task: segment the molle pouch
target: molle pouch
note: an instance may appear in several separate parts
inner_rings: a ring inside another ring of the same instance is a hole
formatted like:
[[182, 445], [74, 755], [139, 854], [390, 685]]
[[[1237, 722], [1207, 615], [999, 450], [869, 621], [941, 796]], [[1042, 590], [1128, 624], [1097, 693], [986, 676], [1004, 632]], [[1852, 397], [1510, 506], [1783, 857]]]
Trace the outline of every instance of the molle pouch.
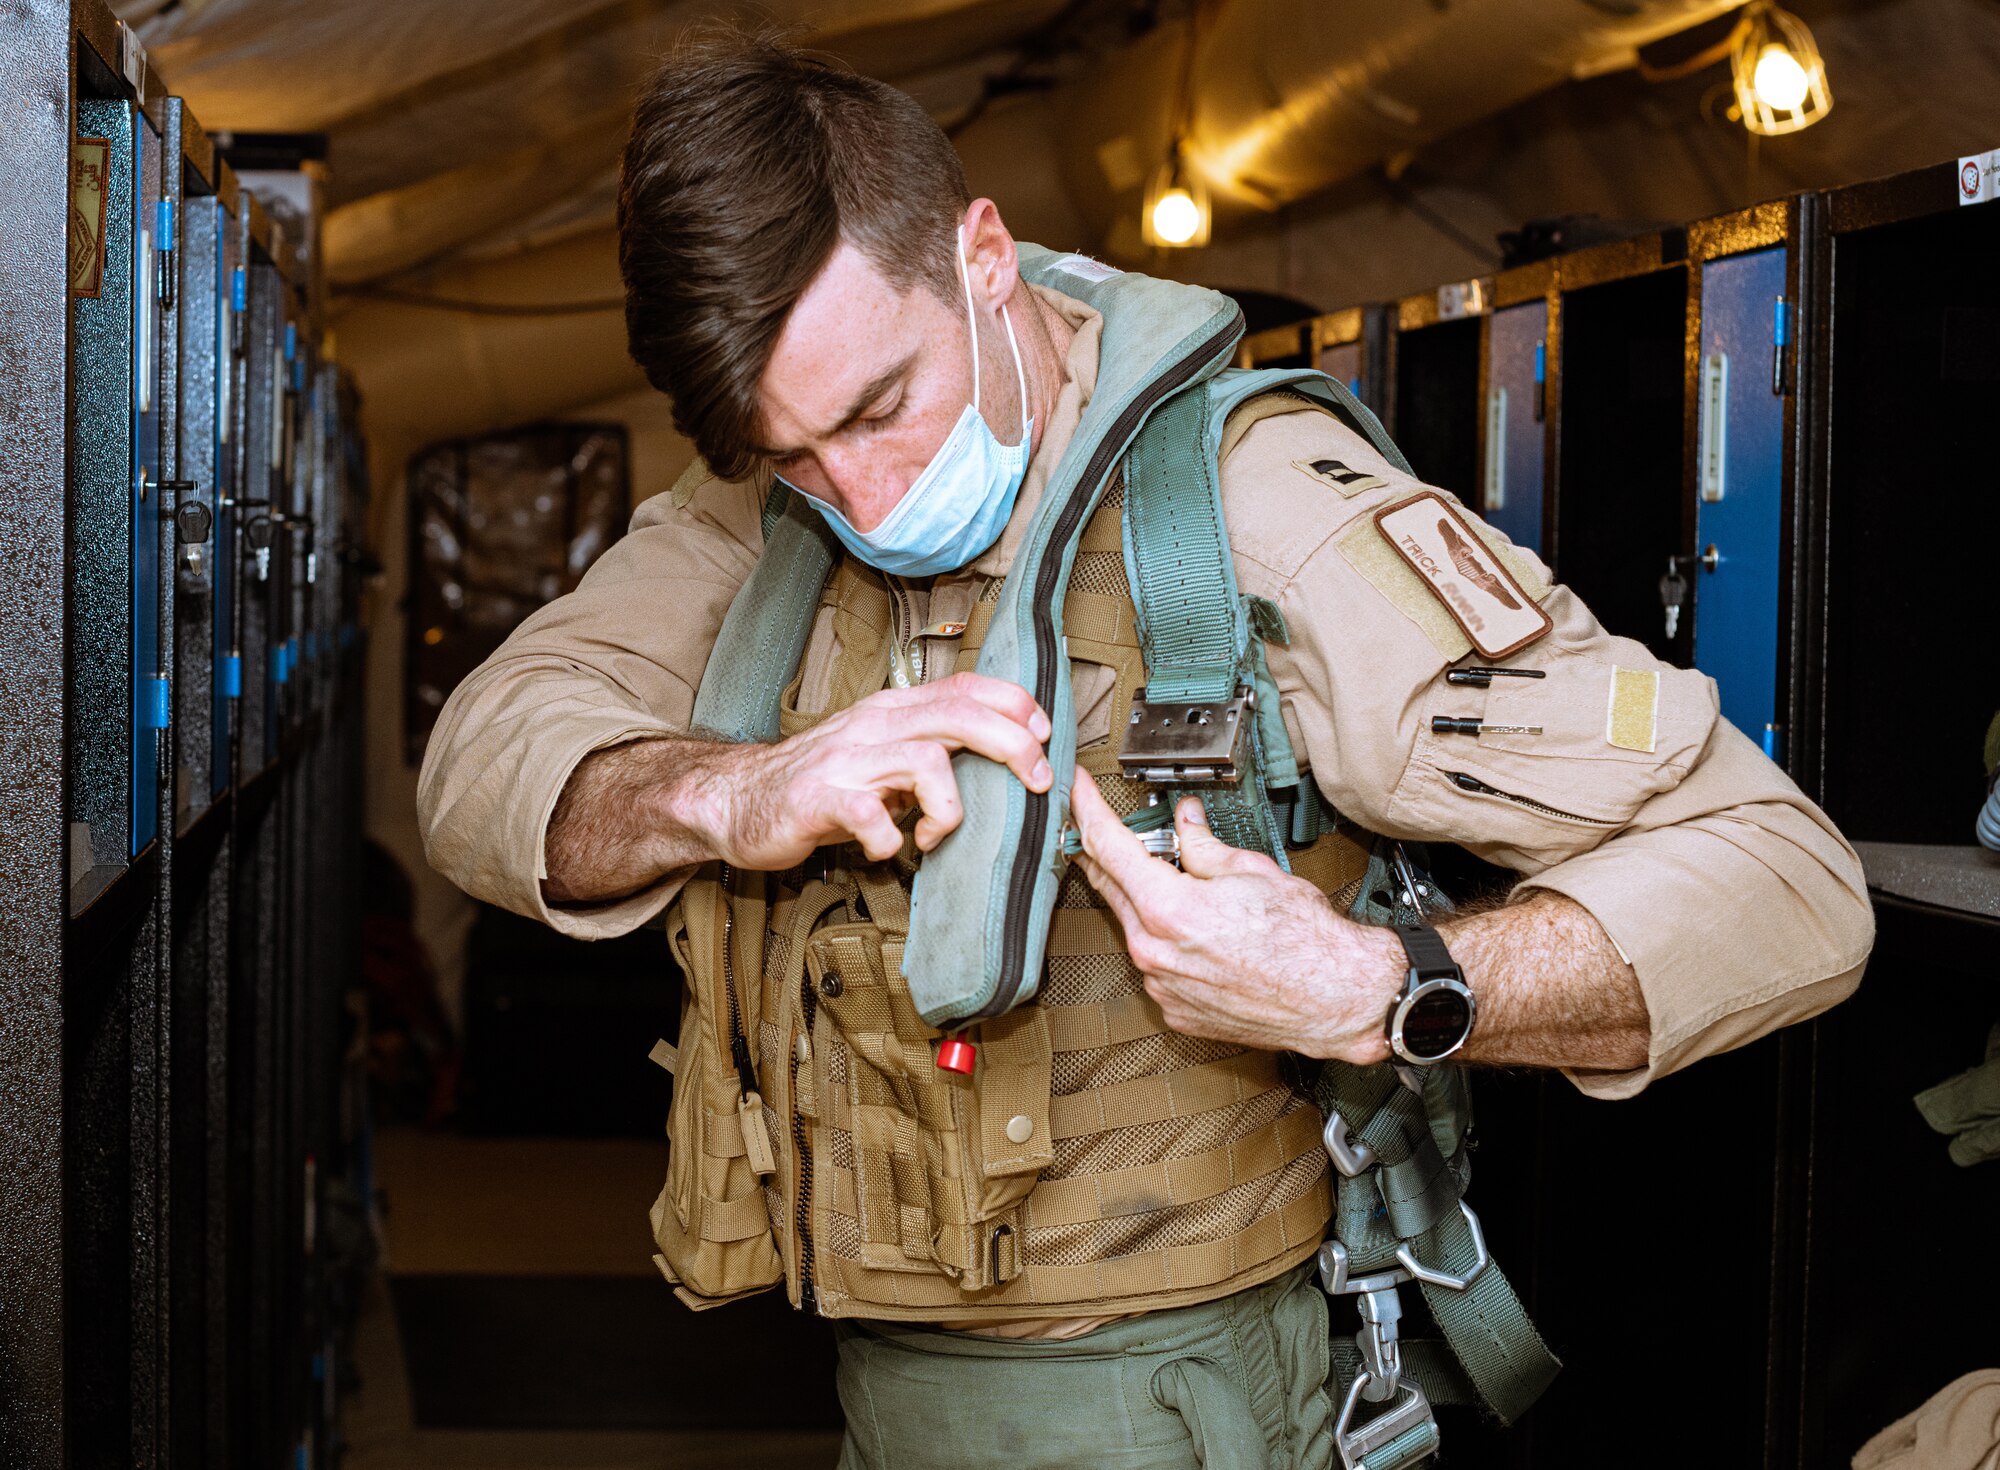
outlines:
[[1052, 1160], [1048, 1114], [1052, 1055], [1048, 1027], [1041, 1009], [1030, 1007], [983, 1026], [977, 1071], [970, 1077], [939, 1068], [934, 1046], [942, 1034], [919, 1015], [903, 972], [908, 919], [908, 900], [888, 868], [860, 869], [857, 918], [819, 925], [806, 941], [806, 978], [816, 998], [812, 1048], [820, 1123], [814, 1128], [815, 1199], [842, 1223], [823, 1232], [831, 1250], [870, 1270], [948, 1277], [967, 1292], [1005, 1283], [1021, 1270], [1019, 1206]]
[[684, 993], [678, 1061], [668, 1120], [668, 1179], [650, 1214], [661, 1269], [682, 1300], [697, 1311], [770, 1288], [783, 1278], [762, 1182], [776, 1169], [772, 1134], [777, 1125], [757, 1087], [746, 1039], [755, 1034], [762, 946], [761, 900], [733, 899], [710, 869], [689, 883], [668, 921], [672, 947], [689, 980]]

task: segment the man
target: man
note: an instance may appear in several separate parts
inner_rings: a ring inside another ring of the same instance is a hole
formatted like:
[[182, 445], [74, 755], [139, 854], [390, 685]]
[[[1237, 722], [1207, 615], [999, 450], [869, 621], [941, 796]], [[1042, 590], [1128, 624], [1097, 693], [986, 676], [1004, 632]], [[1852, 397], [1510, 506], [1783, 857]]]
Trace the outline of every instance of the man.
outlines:
[[[1190, 800], [1175, 814], [1182, 870], [1155, 860], [1117, 815], [1141, 801], [1114, 758], [1139, 666], [1113, 490], [1083, 532], [1065, 605], [1079, 769], [1058, 779], [1046, 756], [1050, 716], [1021, 687], [973, 671], [990, 607], [1078, 436], [1123, 310], [1082, 301], [1111, 272], [1070, 256], [1032, 285], [993, 202], [971, 198], [947, 139], [907, 97], [775, 43], [737, 36], [670, 59], [642, 96], [626, 156], [619, 222], [631, 349], [704, 457], [671, 493], [650, 499], [576, 592], [538, 612], [453, 694], [432, 737], [419, 795], [431, 861], [470, 891], [586, 939], [625, 933], [664, 911], [688, 977], [668, 1185], [653, 1213], [664, 1269], [696, 1306], [784, 1282], [793, 1302], [839, 1319], [848, 1465], [1222, 1465], [1247, 1436], [1278, 1464], [1327, 1462], [1327, 1310], [1305, 1274], [1331, 1210], [1318, 1115], [1274, 1053], [1377, 1065], [1411, 962], [1393, 931], [1352, 922], [1326, 898], [1357, 875], [1323, 839], [1291, 865], [1222, 844]], [[1263, 648], [1297, 762], [1350, 829], [1461, 846], [1525, 876], [1506, 903], [1437, 926], [1478, 1005], [1458, 1061], [1556, 1069], [1606, 1099], [1830, 1006], [1856, 986], [1873, 934], [1858, 861], [1824, 817], [1717, 712], [1712, 683], [1612, 636], [1534, 560], [1411, 480], [1347, 421], [1303, 399], [1268, 394], [1232, 416], [1222, 437], [1221, 494], [1237, 582], [1281, 616]], [[976, 1080], [938, 1071], [901, 970], [911, 869], [961, 822], [954, 752], [1003, 763], [1030, 793], [1070, 791], [1083, 853], [1066, 878], [1039, 1000], [984, 1024]], [[779, 740], [723, 744], [690, 728], [711, 648], [764, 543], [759, 513], [775, 480], [823, 520], [842, 552], [779, 710]], [[1532, 630], [1505, 650], [1476, 640], [1483, 619], [1418, 577], [1378, 518], [1416, 505], [1491, 600]], [[1534, 733], [1434, 734], [1436, 717], [1472, 717]], [[1482, 688], [1445, 674], [1498, 665]]]

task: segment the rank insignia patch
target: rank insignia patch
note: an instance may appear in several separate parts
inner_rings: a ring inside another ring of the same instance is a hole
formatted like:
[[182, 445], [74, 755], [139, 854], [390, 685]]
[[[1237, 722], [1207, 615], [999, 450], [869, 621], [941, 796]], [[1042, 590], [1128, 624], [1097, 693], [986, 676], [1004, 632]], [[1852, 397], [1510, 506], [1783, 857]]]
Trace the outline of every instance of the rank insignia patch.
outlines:
[[1292, 461], [1293, 466], [1350, 498], [1363, 492], [1385, 486], [1388, 482], [1380, 477], [1366, 472], [1353, 469], [1338, 459], [1323, 458], [1312, 460], [1301, 459]]
[[1552, 620], [1450, 504], [1436, 493], [1427, 491], [1377, 512], [1373, 522], [1393, 550], [1413, 569], [1483, 657], [1497, 659], [1519, 651], [1552, 630]]

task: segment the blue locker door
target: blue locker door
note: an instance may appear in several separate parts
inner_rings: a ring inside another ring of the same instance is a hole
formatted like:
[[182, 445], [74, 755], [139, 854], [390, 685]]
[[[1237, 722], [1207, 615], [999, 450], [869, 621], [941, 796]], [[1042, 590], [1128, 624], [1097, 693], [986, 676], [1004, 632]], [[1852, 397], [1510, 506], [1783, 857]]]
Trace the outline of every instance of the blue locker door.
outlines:
[[1785, 254], [1781, 246], [1707, 263], [1703, 276], [1697, 484], [1697, 554], [1715, 550], [1715, 567], [1693, 572], [1695, 664], [1718, 681], [1722, 714], [1767, 750], [1774, 750], [1766, 735], [1775, 719], [1782, 486], [1783, 397], [1773, 387], [1774, 340], [1782, 333], [1780, 300], [1785, 286]]
[[134, 266], [134, 475], [132, 489], [132, 659], [133, 723], [130, 846], [135, 855], [157, 836], [158, 731], [164, 728], [168, 717], [166, 684], [160, 673], [158, 602], [160, 570], [160, 356], [163, 320], [158, 294], [159, 252], [173, 244], [169, 236], [175, 224], [161, 206], [161, 140], [142, 110], [134, 110], [134, 134], [139, 166], [135, 171], [137, 223]]
[[216, 464], [213, 596], [213, 643], [211, 792], [218, 795], [231, 784], [230, 752], [232, 719], [241, 685], [241, 660], [236, 646], [233, 601], [239, 558], [235, 542], [235, 514], [231, 505], [237, 493], [233, 418], [237, 414], [234, 343], [247, 307], [247, 280], [238, 262], [236, 219], [216, 200], [209, 200], [211, 227], [218, 232], [217, 259], [216, 368]]
[[1486, 452], [1481, 475], [1479, 508], [1484, 518], [1518, 545], [1539, 553], [1543, 542], [1544, 438], [1543, 389], [1546, 373], [1547, 305], [1538, 299], [1494, 312], [1489, 321], [1489, 364], [1485, 427]]

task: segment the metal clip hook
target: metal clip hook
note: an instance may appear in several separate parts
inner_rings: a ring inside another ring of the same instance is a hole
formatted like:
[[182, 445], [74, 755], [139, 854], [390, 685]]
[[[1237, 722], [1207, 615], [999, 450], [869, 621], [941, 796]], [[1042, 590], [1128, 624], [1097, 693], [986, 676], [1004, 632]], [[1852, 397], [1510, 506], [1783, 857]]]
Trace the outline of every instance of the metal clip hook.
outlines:
[[1345, 1119], [1337, 1110], [1329, 1115], [1322, 1134], [1323, 1145], [1337, 1171], [1346, 1178], [1355, 1178], [1376, 1165], [1376, 1153], [1369, 1144], [1350, 1139]]
[[[1389, 1408], [1357, 1428], [1352, 1427], [1353, 1414], [1373, 1381], [1369, 1372], [1362, 1371], [1348, 1391], [1335, 1426], [1335, 1444], [1343, 1470], [1403, 1470], [1435, 1452], [1440, 1438], [1429, 1401], [1413, 1382], [1401, 1384], [1402, 1397]], [[1396, 1452], [1380, 1460], [1368, 1458], [1395, 1444]]]

